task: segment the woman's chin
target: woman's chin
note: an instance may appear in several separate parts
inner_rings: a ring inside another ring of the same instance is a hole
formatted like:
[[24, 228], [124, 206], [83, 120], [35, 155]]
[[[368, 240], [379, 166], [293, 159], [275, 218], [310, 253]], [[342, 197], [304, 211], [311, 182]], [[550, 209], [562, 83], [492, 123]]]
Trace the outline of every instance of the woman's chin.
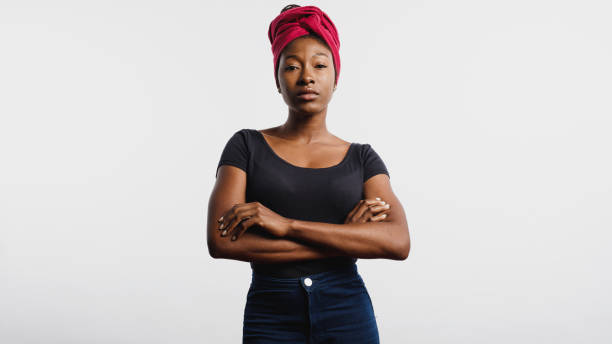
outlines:
[[292, 106], [295, 110], [300, 112], [307, 113], [319, 113], [324, 110], [325, 107], [324, 107], [317, 103], [313, 102], [301, 102], [303, 103], [298, 102]]

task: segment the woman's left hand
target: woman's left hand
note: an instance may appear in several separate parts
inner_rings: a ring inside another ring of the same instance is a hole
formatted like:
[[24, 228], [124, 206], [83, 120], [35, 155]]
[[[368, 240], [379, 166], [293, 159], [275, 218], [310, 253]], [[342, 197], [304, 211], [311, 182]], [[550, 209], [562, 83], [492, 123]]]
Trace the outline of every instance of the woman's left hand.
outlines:
[[233, 240], [237, 240], [251, 225], [257, 225], [263, 228], [271, 234], [278, 237], [285, 237], [289, 231], [291, 220], [284, 217], [271, 210], [258, 202], [236, 204], [219, 219], [220, 225], [221, 236], [228, 236]]

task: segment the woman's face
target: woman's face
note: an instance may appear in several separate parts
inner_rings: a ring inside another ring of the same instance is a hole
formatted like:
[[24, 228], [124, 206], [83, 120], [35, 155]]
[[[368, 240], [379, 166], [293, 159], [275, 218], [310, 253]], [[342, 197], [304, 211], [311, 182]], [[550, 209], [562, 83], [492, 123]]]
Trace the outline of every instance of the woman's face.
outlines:
[[[326, 108], [332, 96], [334, 90], [335, 72], [331, 51], [327, 46], [316, 38], [308, 37], [301, 37], [294, 40], [286, 46], [281, 54], [278, 66], [278, 76], [279, 86], [284, 100], [289, 107], [298, 111], [312, 113], [319, 112]], [[315, 91], [317, 95], [298, 96], [308, 88]]]

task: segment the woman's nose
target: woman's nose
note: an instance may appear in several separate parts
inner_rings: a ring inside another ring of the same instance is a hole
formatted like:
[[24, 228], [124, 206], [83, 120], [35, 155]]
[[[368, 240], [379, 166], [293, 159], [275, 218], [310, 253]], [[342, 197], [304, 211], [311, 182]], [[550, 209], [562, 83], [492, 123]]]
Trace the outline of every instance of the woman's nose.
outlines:
[[301, 76], [300, 81], [303, 83], [310, 83], [314, 81], [310, 68], [304, 68], [302, 74], [301, 72]]
[[314, 82], [314, 80], [310, 74], [308, 73], [310, 72], [304, 72], [300, 80], [302, 83], [306, 84]]

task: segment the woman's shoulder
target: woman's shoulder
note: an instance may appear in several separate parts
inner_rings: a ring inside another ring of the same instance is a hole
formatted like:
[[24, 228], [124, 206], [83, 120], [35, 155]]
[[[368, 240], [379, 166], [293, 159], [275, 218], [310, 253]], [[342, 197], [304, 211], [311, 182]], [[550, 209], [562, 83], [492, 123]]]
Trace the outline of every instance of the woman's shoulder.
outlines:
[[230, 139], [242, 141], [244, 144], [248, 144], [251, 140], [253, 136], [258, 134], [258, 130], [250, 128], [242, 128], [234, 131]]
[[258, 136], [269, 135], [266, 131], [268, 131], [271, 129], [261, 129], [247, 128], [243, 128], [238, 130], [233, 134], [235, 135], [239, 135], [245, 138], [245, 140], [249, 141], [255, 139], [257, 135]]
[[255, 129], [247, 128], [242, 128], [237, 130], [236, 130], [234, 134], [249, 134], [256, 130]]

